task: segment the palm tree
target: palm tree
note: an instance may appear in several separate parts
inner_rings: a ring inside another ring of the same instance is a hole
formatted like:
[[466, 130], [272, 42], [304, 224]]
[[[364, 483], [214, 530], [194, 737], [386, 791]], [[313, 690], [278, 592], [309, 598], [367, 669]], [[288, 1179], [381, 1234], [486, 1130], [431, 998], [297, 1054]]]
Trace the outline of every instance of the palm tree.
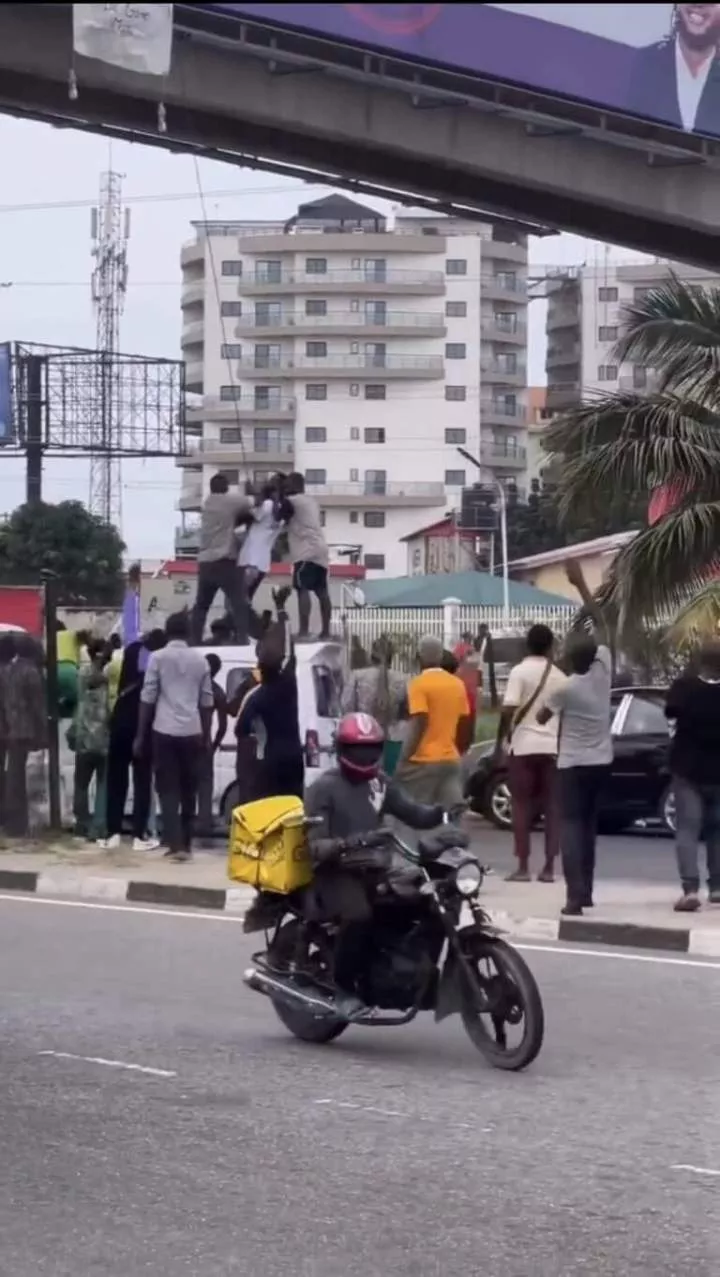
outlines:
[[546, 448], [557, 456], [560, 469], [558, 497], [561, 518], [641, 493], [666, 493], [665, 511], [621, 550], [598, 597], [616, 617], [620, 631], [672, 617], [685, 635], [696, 628], [716, 629], [720, 618], [720, 584], [712, 581], [720, 566], [720, 289], [703, 289], [673, 276], [624, 311], [622, 335], [616, 349], [617, 363], [627, 360], [654, 370], [652, 392], [620, 392], [594, 397], [548, 426]]

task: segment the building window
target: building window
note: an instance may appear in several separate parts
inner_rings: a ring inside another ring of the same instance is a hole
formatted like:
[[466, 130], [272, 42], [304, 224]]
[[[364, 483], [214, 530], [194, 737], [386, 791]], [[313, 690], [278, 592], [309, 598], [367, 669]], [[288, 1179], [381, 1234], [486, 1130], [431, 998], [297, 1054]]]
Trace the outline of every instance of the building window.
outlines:
[[224, 469], [217, 472], [225, 478], [230, 486], [238, 486], [240, 479], [239, 469]]
[[324, 341], [306, 341], [306, 357], [311, 358], [327, 358], [327, 343]]
[[382, 428], [366, 428], [364, 432], [364, 442], [367, 444], [385, 444], [385, 430]]
[[465, 486], [465, 469], [450, 469], [445, 471], [444, 482], [445, 486], [450, 487], [456, 487], [461, 488]]
[[326, 514], [325, 510], [320, 510], [319, 515], [320, 523], [321, 527], [325, 527], [326, 523]]
[[323, 299], [308, 299], [305, 303], [305, 314], [308, 316], [323, 316], [327, 315], [327, 301]]
[[279, 408], [281, 405], [281, 387], [271, 385], [261, 386], [255, 388], [254, 402], [256, 408]]
[[368, 528], [384, 528], [386, 523], [385, 511], [374, 511], [370, 510], [365, 512], [363, 518], [364, 526]]
[[305, 390], [305, 396], [306, 400], [327, 400], [327, 384], [311, 383], [307, 383]]
[[466, 444], [466, 430], [458, 428], [449, 428], [445, 430], [445, 443], [449, 445], [454, 445], [458, 446]]
[[230, 385], [221, 385], [220, 390], [220, 399], [223, 401], [236, 401], [241, 399], [242, 389], [240, 386]]
[[598, 329], [598, 340], [602, 342], [613, 342], [617, 341], [618, 335], [618, 327], [616, 326], [601, 325]]
[[364, 396], [366, 400], [386, 400], [386, 385], [382, 384], [370, 384], [365, 385]]
[[269, 326], [282, 324], [282, 307], [280, 302], [274, 301], [272, 302], [257, 302], [255, 305], [254, 318], [256, 326]]
[[243, 270], [243, 265], [241, 261], [233, 260], [223, 260], [221, 266], [221, 272], [223, 276], [242, 276]]
[[349, 476], [350, 482], [355, 483], [359, 482], [359, 470], [356, 468], [351, 468], [349, 472]]
[[371, 570], [385, 570], [385, 557], [383, 554], [369, 553], [364, 555], [363, 563], [366, 569]]
[[282, 261], [279, 259], [259, 259], [256, 265], [255, 274], [255, 278], [257, 282], [266, 283], [276, 283], [278, 284], [282, 282]]
[[365, 493], [375, 495], [385, 495], [387, 488], [387, 474], [385, 470], [366, 470], [364, 482]]
[[516, 313], [511, 311], [495, 311], [493, 315], [493, 322], [496, 327], [504, 332], [515, 334], [517, 332], [518, 326], [518, 317]]
[[306, 260], [305, 270], [306, 274], [323, 275], [327, 273], [327, 259], [318, 257], [308, 257]]
[[462, 359], [466, 358], [466, 343], [456, 343], [446, 343], [445, 348], [445, 357], [448, 359]]
[[282, 350], [280, 344], [274, 343], [256, 343], [254, 351], [254, 368], [261, 368], [280, 367], [282, 360]]
[[463, 276], [467, 274], [467, 259], [447, 259], [446, 264], [446, 275]]
[[358, 383], [351, 383], [349, 389], [349, 393], [351, 397], [358, 397], [360, 388]]
[[453, 385], [445, 385], [445, 397], [446, 401], [453, 401], [457, 402], [466, 400], [467, 396], [467, 389], [465, 386]]
[[617, 302], [619, 298], [619, 291], [617, 287], [599, 287], [598, 292], [598, 300], [601, 302]]
[[598, 381], [612, 382], [617, 380], [618, 376], [618, 365], [600, 365], [598, 369]]
[[498, 369], [501, 373], [514, 374], [518, 371], [518, 358], [516, 353], [512, 352], [502, 352], [497, 355], [496, 360]]
[[352, 524], [358, 524], [359, 518], [358, 511], [352, 510], [349, 513], [349, 522]]
[[242, 355], [242, 347], [240, 343], [223, 343], [221, 346], [221, 358], [226, 359], [240, 359]]
[[351, 427], [350, 429], [349, 436], [351, 441], [360, 441], [360, 429], [357, 427]]
[[222, 317], [238, 317], [242, 315], [242, 303], [239, 301], [221, 301], [220, 313]]
[[448, 317], [467, 317], [467, 303], [464, 301], [447, 301], [445, 305], [445, 315]]
[[288, 452], [288, 446], [289, 440], [282, 430], [274, 428], [260, 427], [254, 430], [253, 437], [253, 443], [254, 451], [263, 453], [272, 452]]
[[326, 470], [319, 468], [317, 469], [306, 469], [305, 474], [305, 480], [308, 485], [324, 485], [326, 482]]
[[305, 431], [305, 439], [307, 443], [325, 443], [327, 440], [327, 432], [325, 427], [307, 427]]
[[649, 294], [653, 291], [652, 286], [635, 286], [633, 293], [633, 301], [636, 303], [645, 301]]
[[633, 374], [633, 388], [641, 390], [646, 390], [648, 381], [647, 368], [641, 365], [633, 365], [632, 376]]
[[387, 264], [386, 259], [373, 259], [369, 258], [364, 260], [363, 269], [365, 279], [374, 282], [385, 282], [387, 274]]
[[237, 427], [221, 427], [219, 431], [219, 440], [221, 444], [240, 444], [242, 439], [241, 430]]

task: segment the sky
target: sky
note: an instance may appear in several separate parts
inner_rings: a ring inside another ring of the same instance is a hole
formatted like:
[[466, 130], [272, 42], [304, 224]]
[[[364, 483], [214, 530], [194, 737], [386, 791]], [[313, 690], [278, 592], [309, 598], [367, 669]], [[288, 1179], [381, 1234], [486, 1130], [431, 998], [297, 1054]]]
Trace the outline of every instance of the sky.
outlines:
[[[180, 359], [180, 249], [192, 236], [192, 219], [287, 219], [301, 198], [319, 198], [330, 190], [226, 164], [201, 160], [197, 168], [192, 158], [130, 143], [112, 143], [101, 137], [37, 123], [0, 118], [0, 153], [8, 180], [0, 208], [0, 340], [95, 348], [96, 320], [91, 297], [91, 207], [97, 202], [102, 173], [110, 168], [123, 176], [123, 195], [131, 211], [127, 300], [121, 322], [120, 347], [122, 351], [172, 359]], [[123, 462], [122, 531], [130, 556], [148, 559], [172, 556], [180, 473], [170, 461]], [[569, 234], [530, 242], [532, 267], [600, 263], [608, 250], [603, 246]], [[89, 498], [89, 465], [82, 461], [47, 460], [44, 475], [44, 498], [49, 501]], [[529, 371], [531, 384], [544, 383], [545, 303], [536, 300], [530, 304]], [[23, 461], [0, 453], [0, 514], [8, 513], [24, 499]], [[387, 202], [362, 197], [362, 201], [390, 211]], [[613, 248], [612, 260], [638, 256]]]

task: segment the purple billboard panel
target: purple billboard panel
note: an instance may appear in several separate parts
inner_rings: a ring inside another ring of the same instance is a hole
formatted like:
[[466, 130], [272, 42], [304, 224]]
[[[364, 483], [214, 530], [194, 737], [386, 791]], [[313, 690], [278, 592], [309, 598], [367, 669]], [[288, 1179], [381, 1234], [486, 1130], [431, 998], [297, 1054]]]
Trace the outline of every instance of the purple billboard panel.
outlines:
[[202, 6], [337, 40], [346, 41], [464, 73], [472, 73], [635, 116], [681, 130], [720, 138], [720, 4], [220, 4]]

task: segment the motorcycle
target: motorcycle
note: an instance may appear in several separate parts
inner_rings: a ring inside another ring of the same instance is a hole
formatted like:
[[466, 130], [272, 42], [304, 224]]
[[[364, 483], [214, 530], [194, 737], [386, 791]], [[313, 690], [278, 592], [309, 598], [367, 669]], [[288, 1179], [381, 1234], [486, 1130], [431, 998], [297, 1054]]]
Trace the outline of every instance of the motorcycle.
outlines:
[[536, 981], [521, 955], [499, 935], [478, 900], [485, 872], [461, 831], [446, 824], [418, 842], [417, 852], [387, 828], [337, 844], [342, 869], [361, 872], [373, 899], [373, 919], [368, 923], [367, 958], [357, 974], [357, 991], [364, 1007], [351, 1015], [339, 1015], [333, 974], [338, 925], [314, 914], [312, 886], [279, 901], [272, 929], [266, 931], [267, 949], [255, 954], [243, 980], [249, 988], [267, 996], [281, 1022], [297, 1039], [321, 1045], [337, 1039], [351, 1024], [365, 1027], [398, 1026], [410, 1023], [422, 1011], [431, 1011], [438, 1023], [457, 1012], [473, 1045], [494, 1068], [517, 1072], [531, 1064], [541, 1049], [544, 1033], [544, 1011]]

